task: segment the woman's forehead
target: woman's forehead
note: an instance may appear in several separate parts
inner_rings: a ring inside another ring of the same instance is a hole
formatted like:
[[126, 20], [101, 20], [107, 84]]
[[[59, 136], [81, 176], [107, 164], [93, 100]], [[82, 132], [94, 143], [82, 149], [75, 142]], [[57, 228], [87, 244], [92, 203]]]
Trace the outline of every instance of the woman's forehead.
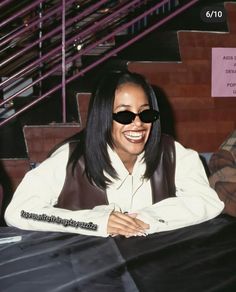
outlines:
[[148, 98], [145, 92], [141, 86], [133, 83], [125, 83], [118, 87], [115, 92], [115, 99], [114, 103], [119, 103], [121, 102], [129, 105], [130, 103], [138, 101], [142, 102], [145, 101], [145, 102], [148, 101]]

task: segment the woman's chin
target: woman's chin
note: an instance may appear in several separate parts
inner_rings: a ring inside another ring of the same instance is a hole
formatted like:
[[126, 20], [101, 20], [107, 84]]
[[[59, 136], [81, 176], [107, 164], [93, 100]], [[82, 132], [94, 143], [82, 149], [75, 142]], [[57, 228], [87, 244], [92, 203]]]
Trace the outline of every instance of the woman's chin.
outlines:
[[137, 155], [141, 154], [144, 150], [144, 146], [143, 142], [141, 145], [141, 143], [139, 144], [136, 143], [134, 144], [130, 147], [129, 146], [128, 152], [132, 155]]

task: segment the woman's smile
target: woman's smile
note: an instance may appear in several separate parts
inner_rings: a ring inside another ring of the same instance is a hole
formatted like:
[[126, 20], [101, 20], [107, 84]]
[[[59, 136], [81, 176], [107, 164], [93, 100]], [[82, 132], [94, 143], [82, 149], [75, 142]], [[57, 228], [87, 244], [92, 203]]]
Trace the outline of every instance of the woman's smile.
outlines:
[[128, 131], [125, 131], [124, 134], [125, 138], [129, 141], [127, 142], [134, 143], [143, 143], [145, 139], [145, 131], [141, 130], [135, 131], [136, 130], [131, 131], [132, 130]]
[[[123, 124], [113, 120], [112, 132], [113, 146], [118, 155], [123, 162], [132, 161], [132, 163], [136, 161], [137, 156], [143, 152], [151, 130], [152, 124], [150, 123], [145, 123], [141, 121], [139, 116], [136, 115], [133, 121], [128, 124]], [[145, 93], [143, 89], [138, 85], [131, 83], [127, 83], [118, 87], [115, 93], [115, 97], [113, 109], [113, 113], [118, 113], [124, 111], [130, 111], [136, 114], [141, 112], [150, 108], [148, 98]]]

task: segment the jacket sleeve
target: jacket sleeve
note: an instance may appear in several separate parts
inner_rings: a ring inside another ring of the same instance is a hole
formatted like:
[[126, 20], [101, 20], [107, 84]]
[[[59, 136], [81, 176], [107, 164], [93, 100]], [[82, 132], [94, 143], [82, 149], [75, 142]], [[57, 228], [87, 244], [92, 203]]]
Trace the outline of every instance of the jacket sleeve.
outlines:
[[213, 218], [220, 214], [224, 208], [224, 204], [218, 197], [215, 191], [210, 187], [204, 168], [197, 152], [185, 148], [179, 143], [175, 142], [176, 152], [176, 171], [175, 175], [176, 193], [176, 197], [170, 197], [152, 205], [152, 206], [144, 208], [138, 211], [138, 218], [151, 225], [147, 233], [150, 233], [171, 230], [195, 224], [200, 223]]
[[49, 158], [42, 163], [37, 167], [27, 173], [15, 192], [12, 199], [5, 212], [5, 220], [7, 225], [17, 227], [21, 229], [43, 231], [68, 232], [89, 235], [100, 236], [107, 237], [107, 224], [110, 213], [114, 210], [115, 206], [113, 205], [109, 205], [99, 206], [89, 210], [84, 210], [74, 211], [53, 207], [56, 203], [64, 183], [69, 152], [69, 147], [67, 143], [61, 147]]

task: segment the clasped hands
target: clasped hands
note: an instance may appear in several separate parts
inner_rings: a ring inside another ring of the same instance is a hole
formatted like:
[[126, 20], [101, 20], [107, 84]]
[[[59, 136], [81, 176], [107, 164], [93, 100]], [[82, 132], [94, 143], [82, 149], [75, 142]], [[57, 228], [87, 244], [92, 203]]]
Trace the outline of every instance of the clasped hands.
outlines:
[[125, 214], [117, 211], [113, 211], [110, 215], [109, 217], [107, 231], [109, 235], [113, 236], [122, 235], [128, 238], [134, 236], [145, 236], [146, 234], [146, 230], [149, 229], [149, 225], [142, 221], [136, 218], [137, 214], [133, 213], [134, 214]]

